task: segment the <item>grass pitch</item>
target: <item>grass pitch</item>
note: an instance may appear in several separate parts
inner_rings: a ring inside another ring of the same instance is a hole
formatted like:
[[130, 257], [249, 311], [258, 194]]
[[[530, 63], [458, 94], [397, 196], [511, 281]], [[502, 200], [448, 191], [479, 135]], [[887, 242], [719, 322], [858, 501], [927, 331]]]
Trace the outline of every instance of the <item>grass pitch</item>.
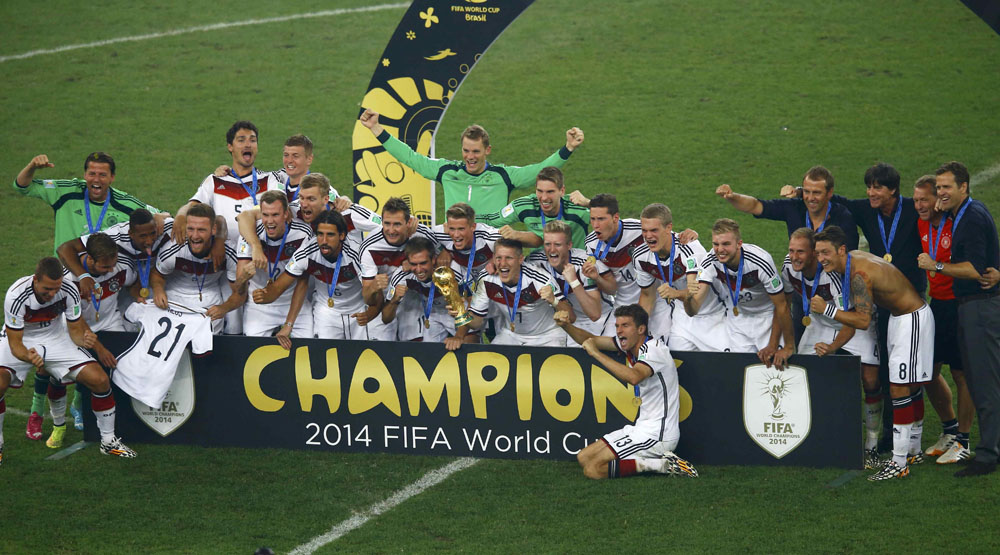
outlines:
[[[495, 43], [463, 84], [444, 117], [438, 137], [438, 155], [456, 158], [460, 131], [473, 121], [491, 130], [495, 162], [523, 164], [540, 160], [562, 144], [566, 127], [581, 126], [588, 139], [565, 168], [569, 189], [618, 194], [625, 215], [634, 216], [649, 201], [667, 202], [679, 226], [696, 228], [706, 237], [715, 218], [732, 216], [745, 226], [745, 240], [762, 245], [780, 259], [786, 246], [783, 223], [757, 221], [732, 210], [712, 193], [724, 181], [740, 192], [769, 197], [817, 163], [832, 169], [841, 195], [861, 197], [863, 170], [878, 159], [899, 168], [905, 187], [946, 160], [962, 159], [974, 174], [973, 195], [998, 211], [1000, 38], [959, 2], [721, 2], [539, 0]], [[43, 203], [18, 196], [8, 185], [33, 155], [46, 152], [57, 166], [38, 177], [82, 176], [82, 159], [92, 150], [109, 150], [119, 163], [115, 185], [171, 212], [186, 201], [206, 174], [228, 160], [223, 134], [234, 119], [251, 118], [261, 129], [259, 166], [277, 168], [284, 137], [303, 131], [317, 143], [315, 169], [327, 173], [342, 192], [350, 187], [350, 132], [372, 70], [401, 14], [399, 9], [222, 29], [57, 53], [0, 63], [0, 173], [9, 183], [3, 188], [0, 281], [4, 288], [52, 250], [52, 213]], [[588, 483], [572, 463], [484, 460], [343, 537], [320, 551], [732, 551], [993, 551], [1000, 545], [995, 514], [1000, 477], [960, 482], [946, 469], [926, 462], [900, 483], [871, 484], [859, 477], [839, 487], [826, 487], [843, 474], [836, 470], [698, 466], [703, 478], [692, 481], [651, 478]], [[51, 451], [22, 435], [30, 396], [25, 390], [8, 394], [5, 462], [0, 472], [6, 521], [1, 550], [12, 553], [63, 552], [240, 553], [265, 545], [287, 552], [448, 462], [442, 458], [143, 446], [134, 462], [109, 460], [92, 447], [61, 461], [44, 461]], [[158, 5], [119, 1], [91, 4], [10, 0], [0, 5], [0, 55], [215, 23], [376, 4], [359, 0], [334, 0], [315, 7], [294, 3], [180, 2]], [[933, 441], [941, 428], [929, 407], [924, 443]], [[66, 445], [78, 440], [80, 433], [68, 431]]]

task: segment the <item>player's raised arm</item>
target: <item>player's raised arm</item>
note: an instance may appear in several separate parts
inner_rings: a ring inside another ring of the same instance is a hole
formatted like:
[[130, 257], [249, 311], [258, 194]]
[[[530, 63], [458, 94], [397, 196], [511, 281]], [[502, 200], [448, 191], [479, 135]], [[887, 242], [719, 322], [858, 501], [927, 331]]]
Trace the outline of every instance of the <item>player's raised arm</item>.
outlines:
[[730, 203], [733, 207], [742, 212], [758, 216], [763, 212], [763, 206], [761, 202], [754, 197], [737, 193], [733, 191], [730, 185], [726, 184], [722, 184], [716, 188], [716, 195], [717, 195]]
[[55, 167], [49, 160], [46, 154], [41, 154], [34, 157], [19, 173], [16, 178], [16, 183], [18, 187], [24, 188], [31, 184], [34, 174], [37, 169]]

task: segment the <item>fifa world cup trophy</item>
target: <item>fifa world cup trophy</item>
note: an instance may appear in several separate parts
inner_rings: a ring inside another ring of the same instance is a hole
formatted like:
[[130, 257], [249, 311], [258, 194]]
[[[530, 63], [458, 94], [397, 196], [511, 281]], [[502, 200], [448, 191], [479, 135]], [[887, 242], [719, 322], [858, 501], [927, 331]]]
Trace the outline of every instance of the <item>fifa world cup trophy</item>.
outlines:
[[455, 323], [457, 327], [467, 324], [473, 320], [466, 310], [465, 304], [458, 291], [458, 285], [451, 268], [442, 266], [435, 269], [432, 279], [434, 283], [442, 293], [447, 304], [455, 310], [458, 314], [455, 318]]

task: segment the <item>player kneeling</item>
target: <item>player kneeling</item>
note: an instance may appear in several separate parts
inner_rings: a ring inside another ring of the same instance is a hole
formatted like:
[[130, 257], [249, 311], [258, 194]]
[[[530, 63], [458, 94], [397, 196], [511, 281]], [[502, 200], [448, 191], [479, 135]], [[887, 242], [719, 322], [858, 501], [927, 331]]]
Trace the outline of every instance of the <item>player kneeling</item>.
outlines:
[[[616, 337], [595, 336], [570, 324], [566, 312], [556, 313], [556, 322], [596, 360], [616, 377], [632, 385], [635, 391], [634, 403], [639, 409], [634, 424], [604, 435], [602, 439], [589, 445], [578, 454], [577, 458], [586, 476], [593, 479], [626, 477], [641, 473], [656, 473], [694, 477], [698, 476], [696, 469], [688, 462], [672, 453], [679, 440], [679, 391], [677, 370], [667, 345], [648, 336], [648, 314], [638, 304], [618, 307], [614, 312]], [[617, 350], [625, 354], [627, 363], [622, 365], [602, 352]]]

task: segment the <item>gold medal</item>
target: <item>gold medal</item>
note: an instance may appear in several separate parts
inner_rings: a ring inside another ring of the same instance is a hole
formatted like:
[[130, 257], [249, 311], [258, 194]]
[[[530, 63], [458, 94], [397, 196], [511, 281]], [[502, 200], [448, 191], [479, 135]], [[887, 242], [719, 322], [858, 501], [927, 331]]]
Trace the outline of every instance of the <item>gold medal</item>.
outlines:
[[328, 297], [328, 301], [327, 303], [328, 307], [333, 308], [335, 303], [334, 304], [334, 300], [332, 297]]
[[100, 316], [99, 312], [95, 314], [95, 321], [98, 321], [99, 323], [100, 317]]
[[891, 263], [893, 258], [891, 254], [890, 253], [886, 253], [883, 257], [885, 261]]
[[430, 326], [430, 322], [429, 318], [425, 318], [424, 321], [424, 327], [428, 330]]
[[203, 297], [201, 292], [199, 292], [199, 301], [201, 302], [203, 301]]
[[512, 321], [512, 323], [510, 323], [510, 329], [513, 333], [515, 330], [515, 325]]
[[739, 315], [739, 311], [737, 306], [736, 308], [734, 305], [733, 310], [733, 314], [734, 316], [738, 316]]
[[149, 290], [144, 287], [140, 289], [140, 296], [145, 299], [149, 297]]
[[808, 314], [802, 318], [802, 323], [804, 327], [808, 327], [811, 323], [811, 318]]
[[636, 396], [631, 401], [632, 405], [635, 407], [640, 407], [642, 403], [642, 399], [640, 397]]
[[587, 263], [596, 263], [596, 257], [594, 256], [589, 256], [586, 260]]

